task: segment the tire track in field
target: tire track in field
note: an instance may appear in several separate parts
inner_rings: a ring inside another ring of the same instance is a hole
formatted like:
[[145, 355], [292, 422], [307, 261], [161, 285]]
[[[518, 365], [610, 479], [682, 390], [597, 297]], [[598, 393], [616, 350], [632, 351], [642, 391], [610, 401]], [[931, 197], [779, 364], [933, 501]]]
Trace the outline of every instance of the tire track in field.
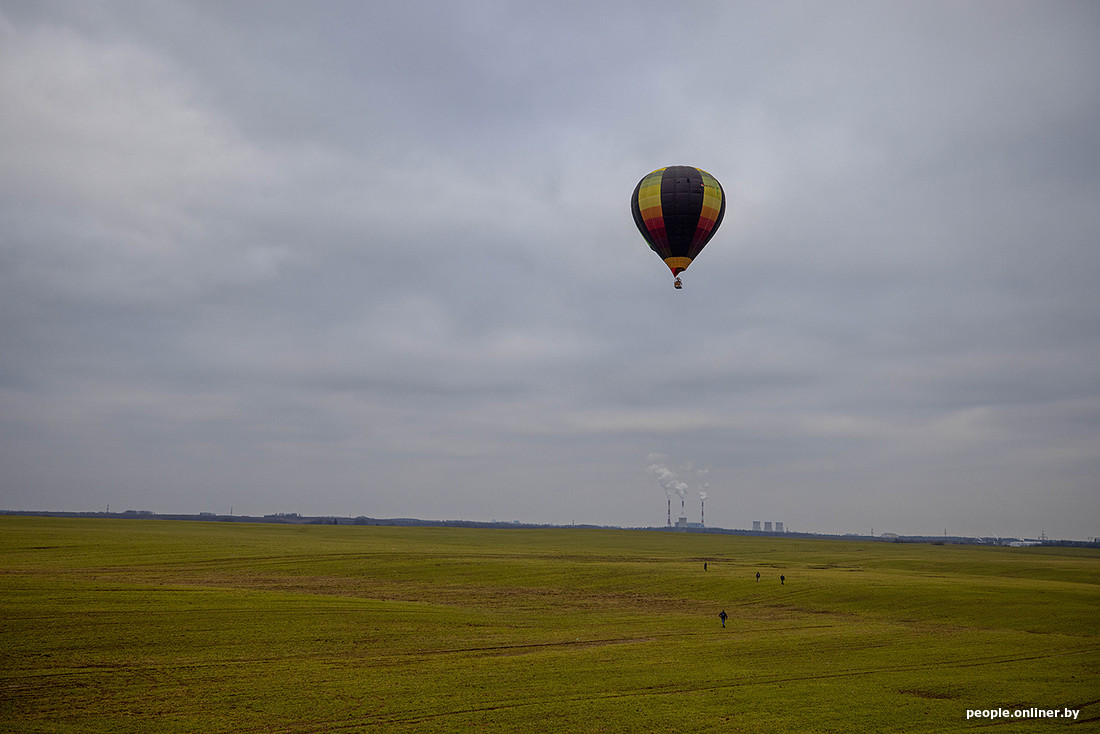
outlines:
[[[325, 652], [307, 652], [290, 655], [243, 657], [230, 657], [208, 661], [162, 662], [139, 664], [111, 662], [90, 662], [80, 665], [47, 670], [24, 668], [0, 678], [0, 691], [12, 695], [26, 695], [47, 687], [71, 685], [70, 681], [105, 673], [143, 675], [168, 675], [173, 671], [188, 670], [219, 669], [268, 663], [275, 664], [295, 660], [309, 660], [323, 658], [347, 659], [345, 655], [335, 655]], [[579, 649], [604, 646], [653, 642], [658, 639], [714, 636], [715, 631], [686, 631], [657, 632], [640, 636], [555, 641], [380, 653], [372, 650], [372, 659], [377, 662], [452, 655], [482, 654], [515, 655], [549, 649]], [[818, 624], [775, 627], [750, 631], [754, 633], [776, 633], [818, 629], [832, 629], [837, 625]]]
[[[304, 732], [325, 732], [383, 725], [413, 725], [452, 717], [479, 714], [549, 704], [572, 704], [623, 698], [677, 695], [788, 683], [917, 671], [941, 668], [945, 665], [961, 668], [1015, 663], [1100, 652], [1100, 647], [1089, 647], [1074, 650], [1025, 655], [990, 655], [951, 661], [938, 661], [867, 668], [797, 676], [773, 676], [726, 683], [701, 685], [667, 684], [630, 690], [605, 692], [588, 695], [567, 695], [533, 700], [505, 701], [487, 705], [440, 712], [401, 715], [395, 714], [355, 720], [331, 720], [282, 729], [265, 727], [263, 731]], [[955, 730], [956, 726], [943, 731]]]
[[631, 644], [651, 642], [657, 637], [666, 635], [659, 634], [636, 637], [623, 637], [599, 639], [581, 639], [560, 641], [494, 645], [486, 646], [403, 652], [375, 658], [389, 657], [394, 658], [440, 656], [456, 654], [485, 653], [507, 654], [511, 653], [520, 654], [525, 651], [549, 648], [580, 648], [624, 644]]
[[[71, 685], [68, 681], [108, 672], [119, 674], [150, 674], [167, 675], [170, 671], [212, 669], [219, 669], [268, 663], [275, 664], [295, 660], [310, 660], [324, 658], [347, 660], [347, 656], [322, 651], [273, 656], [235, 657], [204, 661], [144, 663], [90, 662], [81, 665], [45, 670], [24, 668], [0, 678], [0, 690], [12, 695], [26, 694], [47, 686]], [[371, 650], [373, 660], [377, 662], [452, 655], [482, 654], [515, 655], [551, 649], [579, 649], [604, 646], [653, 642], [658, 639], [714, 636], [716, 631], [686, 631], [657, 632], [641, 636], [566, 640], [456, 648], [379, 653], [375, 650]], [[750, 631], [754, 633], [778, 633], [817, 629], [832, 629], [837, 625], [818, 624], [775, 627]], [[736, 633], [732, 637], [751, 632]]]
[[[660, 638], [670, 638], [681, 639], [688, 637], [713, 636], [717, 632], [700, 630], [691, 632], [677, 631], [651, 633], [643, 636], [594, 639], [581, 639], [471, 647], [430, 650], [420, 650], [396, 652], [378, 656], [374, 659], [388, 658], [393, 659], [412, 657], [441, 656], [457, 654], [480, 653], [502, 653], [553, 648], [579, 648], [621, 644], [634, 644], [654, 641]], [[750, 631], [754, 634], [765, 633], [774, 633], [812, 629], [831, 629], [838, 625], [818, 624], [767, 628]], [[733, 636], [740, 636], [735, 630]]]

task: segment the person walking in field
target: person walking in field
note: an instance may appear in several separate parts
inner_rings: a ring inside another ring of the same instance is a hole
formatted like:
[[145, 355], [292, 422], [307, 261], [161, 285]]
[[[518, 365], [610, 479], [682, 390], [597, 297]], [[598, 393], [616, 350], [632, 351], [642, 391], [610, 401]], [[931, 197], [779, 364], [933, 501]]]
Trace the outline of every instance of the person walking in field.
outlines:
[[761, 572], [757, 572], [756, 575], [756, 581], [759, 582], [761, 574], [759, 573]]
[[725, 610], [722, 610], [719, 615], [718, 615], [721, 621], [722, 627], [725, 628], [726, 624], [727, 616], [728, 616]]
[[781, 585], [784, 585], [785, 581], [785, 576], [783, 575], [780, 576], [781, 581]]

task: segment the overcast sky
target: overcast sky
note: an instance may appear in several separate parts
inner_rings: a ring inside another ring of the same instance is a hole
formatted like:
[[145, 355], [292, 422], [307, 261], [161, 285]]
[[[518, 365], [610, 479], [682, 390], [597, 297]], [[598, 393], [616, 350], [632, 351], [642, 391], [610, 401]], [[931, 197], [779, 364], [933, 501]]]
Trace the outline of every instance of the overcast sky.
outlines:
[[[1098, 2], [418, 2], [93, 2], [0, 0], [0, 509], [328, 514], [642, 526], [666, 524], [666, 486], [684, 488], [688, 520], [698, 522], [703, 488], [707, 525], [745, 529], [758, 519], [809, 532], [1093, 537], [1100, 533], [1100, 10]], [[723, 182], [728, 204], [722, 228], [685, 275], [683, 291], [636, 231], [628, 205], [635, 183], [654, 168], [697, 165]]]

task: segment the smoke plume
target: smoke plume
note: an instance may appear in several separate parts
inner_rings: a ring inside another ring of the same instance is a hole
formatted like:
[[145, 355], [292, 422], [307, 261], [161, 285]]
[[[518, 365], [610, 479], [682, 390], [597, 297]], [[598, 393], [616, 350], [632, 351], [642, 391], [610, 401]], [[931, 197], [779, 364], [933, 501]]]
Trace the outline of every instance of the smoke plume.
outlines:
[[665, 490], [667, 498], [671, 499], [674, 494], [684, 499], [690, 487], [678, 478], [674, 472], [665, 465], [658, 463], [653, 463], [648, 467], [647, 471], [652, 474], [660, 485]]

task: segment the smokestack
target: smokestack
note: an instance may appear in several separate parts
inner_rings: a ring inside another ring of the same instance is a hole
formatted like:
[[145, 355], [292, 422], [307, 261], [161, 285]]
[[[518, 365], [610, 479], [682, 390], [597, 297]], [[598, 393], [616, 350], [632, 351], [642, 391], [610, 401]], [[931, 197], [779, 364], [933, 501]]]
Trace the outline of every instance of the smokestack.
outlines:
[[705, 527], [705, 500], [701, 500], [701, 525]]
[[[677, 480], [675, 474], [666, 467], [658, 463], [653, 463], [648, 467], [647, 471], [653, 475], [664, 490], [668, 499], [668, 526], [672, 527], [671, 518], [671, 498], [674, 492], [678, 493], [682, 493], [681, 487], [682, 483]], [[651, 459], [656, 458], [656, 455], [650, 455]], [[683, 485], [683, 489], [686, 489], [686, 485]]]

